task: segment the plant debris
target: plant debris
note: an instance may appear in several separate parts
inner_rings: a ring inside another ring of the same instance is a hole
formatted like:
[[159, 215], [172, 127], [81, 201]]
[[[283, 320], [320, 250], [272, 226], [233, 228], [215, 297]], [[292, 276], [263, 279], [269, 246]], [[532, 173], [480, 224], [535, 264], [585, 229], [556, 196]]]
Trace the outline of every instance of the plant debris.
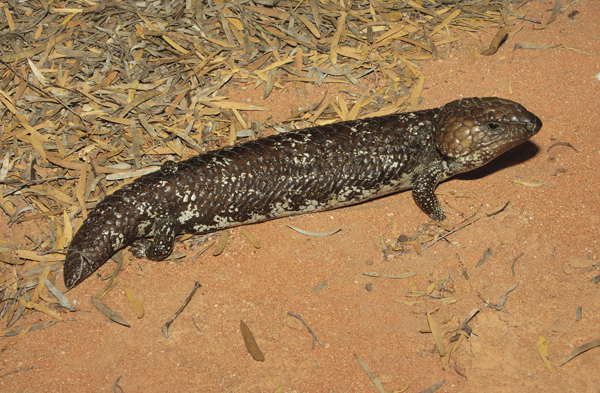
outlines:
[[[449, 327], [443, 330], [438, 325], [433, 318], [430, 312], [426, 312], [428, 324], [430, 329], [429, 331], [422, 331], [422, 333], [431, 333], [433, 336], [436, 348], [441, 360], [442, 366], [445, 371], [451, 371], [450, 360], [451, 362], [451, 357], [458, 349], [464, 340], [470, 337], [472, 330], [468, 323], [479, 310], [477, 308], [472, 310], [458, 327]], [[451, 333], [454, 333], [446, 343], [444, 339], [444, 336]], [[454, 318], [452, 316], [442, 323], [445, 324]]]
[[129, 288], [125, 286], [123, 288], [130, 303], [138, 319], [139, 319], [143, 318], [144, 314], [144, 310], [143, 306], [141, 302], [135, 293]]
[[315, 342], [318, 342], [321, 346], [325, 345], [319, 340], [314, 332], [308, 324], [298, 315], [293, 314], [289, 312], [287, 314], [292, 317], [299, 319], [312, 335], [313, 337], [312, 349], [314, 350], [315, 348]]
[[263, 362], [266, 358], [258, 346], [255, 339], [253, 334], [247, 325], [242, 321], [240, 321], [240, 328], [243, 339], [246, 347], [249, 353], [250, 353], [254, 360]]
[[517, 283], [509, 288], [500, 298], [498, 304], [496, 305], [493, 304], [484, 299], [482, 295], [478, 292], [478, 294], [481, 300], [489, 307], [494, 309], [498, 311], [502, 311], [504, 305], [507, 299], [508, 294], [514, 290], [516, 289], [519, 284]]
[[445, 382], [445, 380], [443, 380], [434, 385], [429, 388], [422, 391], [419, 393], [432, 393], [438, 390]]
[[515, 270], [514, 270], [516, 263], [524, 254], [522, 251], [513, 261], [513, 262], [511, 266], [511, 271], [514, 278], [515, 275]]
[[372, 272], [366, 272], [362, 274], [371, 277], [393, 278], [396, 279], [403, 279], [412, 277], [416, 275], [416, 272], [409, 272], [403, 273], [399, 275], [393, 275], [384, 273]]
[[552, 148], [559, 146], [563, 146], [572, 148], [576, 153], [580, 153], [579, 152], [571, 143], [567, 142], [557, 142], [553, 144], [547, 149], [548, 154]]
[[319, 237], [325, 237], [330, 236], [342, 230], [341, 226], [330, 231], [322, 232], [312, 232], [308, 231], [288, 225], [286, 226], [300, 233], [308, 236]]
[[257, 250], [261, 248], [261, 244], [260, 243], [256, 238], [248, 229], [243, 226], [241, 227], [240, 228], [241, 232], [244, 234]]
[[379, 393], [385, 393], [385, 391], [379, 379], [376, 375], [371, 369], [366, 362], [363, 361], [358, 355], [354, 354], [354, 356], [357, 361], [371, 380], [375, 386]]
[[594, 340], [583, 345], [574, 350], [571, 354], [567, 356], [561, 365], [561, 367], [563, 366], [577, 356], [591, 349], [598, 347], [600, 347], [600, 340]]
[[312, 293], [315, 293], [325, 288], [328, 284], [329, 279], [317, 285], [314, 289], [313, 287]]
[[37, 367], [35, 366], [29, 366], [31, 367], [17, 369], [9, 372], [3, 373], [5, 374], [0, 375], [0, 378], [10, 375], [14, 373], [31, 370], [33, 369], [37, 369]]
[[483, 258], [477, 262], [476, 267], [480, 267], [482, 265], [492, 256], [493, 252], [492, 248], [488, 248], [484, 253]]
[[220, 232], [220, 237], [216, 247], [214, 251], [213, 252], [213, 256], [217, 256], [221, 254], [226, 246], [229, 234], [229, 229], [225, 229]]
[[537, 347], [541, 357], [543, 361], [550, 371], [553, 374], [553, 370], [552, 366], [548, 352], [548, 345], [547, 341], [545, 337], [541, 335], [538, 339], [537, 342]]
[[168, 330], [170, 326], [179, 315], [180, 315], [190, 302], [198, 289], [203, 286], [198, 282], [195, 282], [194, 288], [190, 294], [186, 299], [180, 308], [168, 322], [163, 325], [162, 329], [161, 329], [164, 337], [168, 339], [169, 338], [169, 334]]
[[126, 327], [130, 328], [132, 326], [128, 322], [114, 311], [107, 306], [100, 300], [96, 297], [91, 297], [91, 301], [95, 308], [108, 318], [114, 322]]

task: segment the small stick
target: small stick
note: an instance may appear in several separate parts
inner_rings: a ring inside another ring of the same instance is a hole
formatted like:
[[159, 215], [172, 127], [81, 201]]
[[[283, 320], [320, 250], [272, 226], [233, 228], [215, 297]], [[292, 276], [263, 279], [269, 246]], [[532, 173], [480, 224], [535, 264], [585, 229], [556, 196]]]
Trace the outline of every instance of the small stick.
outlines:
[[468, 379], [467, 376], [458, 370], [457, 364], [455, 361], [454, 368], [456, 373], [460, 376], [466, 379]]
[[523, 252], [515, 258], [511, 267], [512, 275], [515, 276], [515, 272], [514, 268], [516, 263], [518, 259], [522, 257], [524, 254]]
[[543, 22], [536, 20], [532, 19], [517, 15], [507, 10], [504, 11], [511, 15], [517, 18], [517, 19], [521, 19], [527, 21], [538, 24], [540, 24]]
[[30, 366], [32, 367], [18, 369], [8, 372], [4, 374], [0, 375], [0, 378], [2, 378], [11, 374], [23, 371], [26, 371], [37, 368], [36, 366]]
[[515, 288], [519, 285], [518, 283], [511, 287], [500, 297], [498, 305], [494, 305], [485, 300], [479, 292], [478, 293], [479, 296], [482, 301], [489, 307], [494, 309], [498, 311], [502, 311], [505, 302], [506, 302], [508, 294], [514, 290], [517, 289]]
[[315, 341], [324, 346], [324, 344], [318, 339], [316, 335], [307, 323], [298, 315], [293, 314], [289, 312], [287, 312], [288, 315], [294, 317], [298, 319], [307, 327], [308, 331], [312, 334], [313, 338], [312, 348], [314, 351], [315, 347]]
[[452, 281], [456, 282], [457, 281], [453, 278], [452, 273], [452, 268], [449, 273], [449, 278], [453, 280]]
[[199, 282], [195, 282], [195, 284], [194, 288], [188, 297], [184, 302], [184, 303], [171, 319], [161, 328], [162, 332], [165, 338], [169, 338], [168, 331], [168, 330], [170, 326], [174, 321], [181, 313], [189, 303], [193, 297], [198, 288], [202, 287], [202, 286]]
[[22, 183], [9, 190], [5, 191], [4, 190], [3, 196], [8, 196], [13, 194], [21, 189], [30, 185], [43, 183], [49, 181], [58, 180], [62, 179], [67, 180], [77, 179], [80, 177], [70, 176], [55, 176], [57, 177], [52, 177], [41, 179], [37, 179]]
[[507, 201], [505, 205], [499, 210], [498, 211], [487, 214], [488, 217], [490, 217], [498, 214], [502, 212], [507, 208], [510, 203], [510, 201]]
[[113, 385], [113, 392], [116, 393], [122, 393], [124, 392], [122, 388], [118, 383], [122, 376], [119, 376], [115, 381]]
[[192, 319], [193, 324], [196, 328], [199, 332], [200, 330], [195, 321], [194, 317], [190, 318]]
[[193, 257], [192, 262], [192, 264], [195, 263], [196, 259], [199, 257], [206, 251], [216, 243], [214, 242], [212, 242], [212, 243], [205, 247], [197, 253], [197, 255]]
[[443, 299], [443, 297], [442, 296], [434, 295], [423, 292], [417, 291], [413, 291], [405, 290], [406, 293], [417, 294], [424, 296], [428, 296], [433, 298], [436, 299]]
[[483, 216], [472, 216], [472, 217], [468, 219], [458, 226], [445, 234], [439, 237], [435, 240], [430, 243], [431, 244], [426, 245], [422, 248], [422, 252], [436, 243], [440, 240], [444, 239], [448, 236], [469, 225], [480, 219]]
[[466, 331], [465, 328], [473, 317], [480, 311], [479, 308], [474, 308], [474, 309], [469, 312], [469, 313], [462, 322], [457, 330], [461, 330]]
[[572, 148], [576, 153], [580, 153], [578, 151], [571, 143], [567, 142], [556, 142], [548, 148], [547, 153], [554, 147], [559, 146], [564, 146]]

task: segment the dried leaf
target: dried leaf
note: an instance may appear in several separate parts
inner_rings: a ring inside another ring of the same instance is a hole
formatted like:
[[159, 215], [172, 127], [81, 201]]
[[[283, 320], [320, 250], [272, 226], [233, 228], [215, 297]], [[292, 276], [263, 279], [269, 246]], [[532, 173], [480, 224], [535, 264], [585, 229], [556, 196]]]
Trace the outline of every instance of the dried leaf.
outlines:
[[411, 110], [416, 111], [418, 110], [419, 99], [424, 85], [424, 81], [425, 79], [422, 75], [418, 75], [419, 80], [417, 84], [413, 89], [411, 92]]
[[138, 319], [141, 319], [144, 315], [144, 308], [140, 300], [139, 299], [131, 289], [125, 286], [124, 285], [124, 290], [128, 299], [134, 310]]
[[249, 230], [242, 226], [240, 229], [242, 232], [248, 239], [253, 245], [255, 248], [259, 249], [261, 248], [261, 244], [260, 243]]
[[25, 301], [23, 297], [22, 297], [18, 300], [20, 300], [20, 304], [24, 307], [31, 309], [35, 309], [36, 310], [46, 314], [60, 321], [64, 320], [58, 314], [58, 313], [43, 306], [37, 303], [34, 303], [30, 301]]
[[441, 387], [445, 382], [445, 380], [442, 380], [436, 384], [420, 392], [421, 393], [433, 393]]
[[308, 236], [320, 237], [324, 237], [332, 235], [340, 231], [341, 227], [335, 229], [330, 231], [324, 232], [311, 232], [298, 228], [288, 225], [286, 226], [298, 232]]
[[249, 353], [250, 353], [254, 360], [263, 362], [266, 358], [258, 346], [256, 342], [253, 334], [247, 325], [242, 321], [240, 321], [240, 328], [243, 339], [246, 347]]
[[1, 347], [0, 348], [0, 354], [6, 349], [10, 346], [14, 344], [19, 340], [26, 334], [31, 330], [31, 326], [29, 326], [23, 330], [16, 336], [8, 342], [6, 343]]
[[321, 290], [327, 286], [329, 280], [326, 280], [318, 285], [314, 288], [313, 288], [312, 292], [315, 293]]
[[362, 274], [368, 276], [373, 277], [377, 277], [390, 278], [401, 279], [408, 278], [412, 277], [416, 275], [416, 272], [408, 272], [398, 275], [392, 275], [383, 273], [371, 272], [367, 272]]
[[50, 281], [45, 277], [44, 277], [46, 285], [48, 289], [58, 300], [60, 305], [63, 307], [72, 311], [73, 309], [69, 300], [53, 285], [51, 281]]
[[66, 249], [70, 243], [73, 237], [72, 225], [69, 217], [66, 210], [63, 210], [63, 230], [62, 235], [64, 239], [64, 243], [59, 247], [56, 247], [62, 249]]
[[217, 256], [221, 254], [225, 247], [226, 246], [229, 233], [228, 229], [221, 231], [220, 236], [219, 242], [218, 242], [217, 246], [213, 252], [213, 256]]
[[532, 182], [528, 182], [520, 180], [513, 180], [513, 183], [527, 186], [532, 187], [538, 187], [543, 185], [543, 183], [538, 181]]
[[120, 316], [102, 302], [102, 301], [95, 297], [91, 297], [91, 301], [95, 308], [108, 318], [113, 321], [126, 327], [130, 327], [130, 325]]
[[435, 344], [436, 342], [437, 349], [441, 357], [446, 356], [446, 347], [440, 330], [438, 326], [429, 312], [427, 312], [427, 318], [429, 326], [434, 338]]
[[496, 53], [499, 47], [504, 43], [510, 32], [509, 27], [505, 26], [496, 33], [490, 44], [488, 48], [480, 53], [485, 56], [490, 56]]
[[337, 64], [338, 48], [340, 38], [342, 33], [343, 33], [346, 21], [346, 18], [348, 14], [347, 12], [341, 12], [340, 16], [337, 21], [338, 21], [338, 26], [331, 40], [330, 45], [330, 58], [331, 64]]
[[548, 346], [546, 338], [543, 336], [539, 336], [538, 340], [537, 341], [537, 347], [543, 361], [546, 365], [552, 374], [553, 370], [552, 366], [548, 353]]
[[570, 361], [577, 356], [591, 349], [598, 347], [600, 347], [600, 340], [594, 340], [583, 345], [574, 350], [571, 354], [567, 356], [561, 365], [561, 367]]
[[514, 54], [517, 49], [525, 49], [544, 50], [551, 49], [557, 47], [562, 46], [562, 44], [538, 44], [532, 43], [520, 42], [516, 44], [515, 44], [513, 48], [512, 58], [511, 61], [514, 60]]
[[[31, 324], [23, 326], [19, 326], [12, 329], [8, 331], [1, 331], [0, 336], [9, 337], [13, 337], [17, 335], [22, 333], [23, 331], [27, 330], [27, 332], [31, 331], [31, 332], [35, 331], [42, 330], [49, 327], [54, 325], [60, 321], [57, 320], [50, 320], [52, 321], [40, 322]], [[0, 354], [2, 351], [0, 349]]]
[[372, 381], [376, 388], [380, 393], [385, 393], [385, 391], [381, 383], [378, 378], [375, 374], [370, 368], [367, 363], [362, 360], [358, 355], [354, 354], [354, 356], [357, 361]]

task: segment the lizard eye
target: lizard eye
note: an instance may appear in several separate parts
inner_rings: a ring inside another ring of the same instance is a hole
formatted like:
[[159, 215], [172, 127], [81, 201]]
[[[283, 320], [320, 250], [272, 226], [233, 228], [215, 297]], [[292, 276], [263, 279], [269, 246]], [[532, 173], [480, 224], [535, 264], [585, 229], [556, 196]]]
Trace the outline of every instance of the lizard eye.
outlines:
[[486, 124], [488, 125], [487, 126], [493, 131], [498, 130], [496, 129], [500, 128], [500, 124], [494, 122], [490, 122]]

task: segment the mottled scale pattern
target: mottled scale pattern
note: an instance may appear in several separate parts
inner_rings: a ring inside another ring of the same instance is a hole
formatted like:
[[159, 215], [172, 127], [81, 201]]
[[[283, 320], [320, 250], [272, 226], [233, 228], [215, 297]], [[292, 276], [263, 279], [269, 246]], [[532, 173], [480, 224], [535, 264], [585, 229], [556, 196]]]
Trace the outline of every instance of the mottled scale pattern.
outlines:
[[143, 176], [106, 198], [92, 210], [72, 241], [65, 260], [65, 286], [72, 288], [91, 274], [117, 251], [141, 238], [154, 237], [154, 242], [145, 239], [134, 244], [132, 250], [137, 257], [158, 260], [164, 259], [172, 252], [175, 236], [183, 232], [203, 234], [242, 224], [345, 206], [413, 187], [413, 197], [418, 206], [433, 219], [440, 221], [446, 217], [434, 193], [438, 182], [458, 173], [480, 166], [538, 132], [543, 123], [518, 103], [493, 97], [456, 100], [440, 108], [360, 120], [335, 123], [267, 137], [212, 151], [178, 163], [168, 161], [156, 172]]

